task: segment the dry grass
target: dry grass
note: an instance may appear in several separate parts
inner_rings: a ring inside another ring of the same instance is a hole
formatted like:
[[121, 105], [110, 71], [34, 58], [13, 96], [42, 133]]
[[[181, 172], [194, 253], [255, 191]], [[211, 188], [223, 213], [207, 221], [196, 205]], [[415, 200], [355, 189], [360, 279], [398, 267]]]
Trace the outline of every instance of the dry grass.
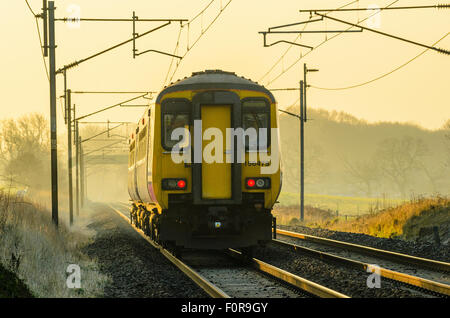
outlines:
[[[371, 213], [376, 213], [382, 210], [400, 205], [408, 201], [405, 199], [395, 199], [387, 197], [388, 196], [377, 198], [355, 197], [349, 197], [332, 195], [314, 194], [305, 193], [305, 205], [323, 210], [329, 210], [340, 213], [338, 215], [347, 215], [356, 216]], [[278, 199], [279, 202], [276, 206], [284, 207], [297, 206], [299, 205], [299, 193], [281, 192], [280, 196]]]
[[[95, 297], [103, 295], [103, 287], [107, 280], [107, 277], [99, 273], [96, 262], [79, 251], [90, 241], [90, 236], [79, 232], [69, 231], [62, 223], [57, 229], [52, 223], [50, 213], [37, 203], [22, 202], [22, 199], [0, 192], [0, 263], [13, 272], [24, 281], [35, 297]], [[81, 269], [81, 289], [69, 289], [66, 285], [67, 275], [66, 271], [69, 264], [78, 264]]]
[[[298, 206], [291, 206], [287, 207], [283, 206], [276, 206], [273, 211], [273, 215], [277, 218], [277, 224], [284, 225], [293, 225], [300, 224], [299, 218], [300, 210]], [[306, 225], [321, 224], [333, 218], [333, 212], [309, 206], [305, 206], [304, 219], [304, 224]]]
[[444, 227], [450, 225], [450, 199], [443, 197], [435, 196], [437, 197], [411, 199], [410, 201], [399, 206], [387, 209], [375, 214], [371, 215], [362, 216], [350, 221], [337, 220], [327, 224], [320, 224], [324, 227], [333, 230], [362, 233], [380, 237], [388, 238], [399, 237], [406, 239], [416, 239], [419, 235], [420, 228], [428, 228], [434, 226], [439, 226]]
[[[447, 236], [448, 227], [450, 227], [450, 199], [445, 197], [436, 196], [427, 198], [418, 197], [397, 206], [388, 208], [376, 213], [368, 211], [364, 215], [356, 216], [348, 220], [341, 216], [337, 217], [332, 211], [319, 209], [305, 206], [305, 219], [302, 225], [313, 227], [317, 227], [346, 232], [362, 233], [378, 237], [391, 238], [395, 237], [409, 240], [419, 238], [421, 229], [428, 229], [434, 226], [438, 226], [440, 232]], [[273, 213], [277, 218], [277, 224], [292, 225], [299, 224], [299, 209], [297, 205], [293, 207], [276, 207]]]

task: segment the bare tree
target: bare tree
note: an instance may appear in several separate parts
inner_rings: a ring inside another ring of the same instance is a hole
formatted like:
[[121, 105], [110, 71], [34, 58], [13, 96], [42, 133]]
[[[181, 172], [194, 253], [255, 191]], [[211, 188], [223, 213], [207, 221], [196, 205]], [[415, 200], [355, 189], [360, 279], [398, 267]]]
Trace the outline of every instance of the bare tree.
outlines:
[[347, 177], [354, 181], [357, 187], [358, 187], [365, 193], [367, 197], [371, 197], [373, 193], [373, 188], [375, 184], [379, 177], [379, 168], [375, 161], [370, 159], [365, 161], [351, 161], [344, 157], [342, 160], [344, 164], [345, 171], [347, 172]]
[[406, 197], [407, 193], [407, 188], [412, 172], [423, 167], [423, 160], [428, 152], [428, 148], [422, 139], [406, 136], [400, 139], [396, 138], [388, 138], [384, 140], [379, 144], [378, 149], [375, 155], [375, 159], [379, 164], [382, 174], [396, 185], [402, 197]]
[[445, 132], [446, 130], [445, 137], [445, 138], [447, 153], [446, 163], [445, 164], [447, 168], [450, 168], [450, 119], [445, 123], [444, 128]]
[[0, 127], [0, 153], [3, 175], [7, 178], [15, 179], [22, 184], [27, 184], [31, 186], [40, 187], [47, 183], [46, 176], [48, 176], [48, 172], [49, 148], [49, 143], [48, 122], [41, 114], [34, 113], [23, 117], [16, 120], [10, 119], [2, 121]]

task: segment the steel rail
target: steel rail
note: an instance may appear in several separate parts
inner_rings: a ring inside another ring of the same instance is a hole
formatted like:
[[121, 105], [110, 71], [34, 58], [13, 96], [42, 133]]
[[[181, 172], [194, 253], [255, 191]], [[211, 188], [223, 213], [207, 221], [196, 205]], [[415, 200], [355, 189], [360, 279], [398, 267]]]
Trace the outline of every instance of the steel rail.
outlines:
[[[410, 285], [418, 287], [444, 295], [450, 296], [450, 285], [445, 284], [395, 271], [380, 267], [378, 267], [380, 276]], [[338, 262], [365, 272], [370, 268], [370, 264], [354, 260], [309, 248], [275, 239], [271, 241], [275, 244], [291, 248], [292, 249], [297, 252], [306, 253], [317, 258]]]
[[[164, 248], [153, 241], [147, 236], [145, 235], [143, 231], [137, 228], [137, 227], [130, 223], [130, 224], [137, 233], [160, 252], [164, 256], [187, 276], [197, 285], [205, 291], [209, 295], [214, 298], [229, 298], [231, 297], [219, 288], [210, 282], [200, 274], [193, 269], [177, 258]], [[108, 206], [120, 216], [128, 222], [131, 220], [118, 210], [112, 206], [108, 204]]]
[[342, 248], [369, 255], [371, 255], [407, 264], [425, 267], [430, 269], [450, 272], [450, 263], [418, 257], [409, 255], [375, 248], [351, 243], [304, 234], [285, 230], [277, 229], [276, 232], [278, 234], [296, 238], [315, 243]]
[[[324, 298], [349, 298], [348, 296], [315, 283], [293, 274], [257, 259], [251, 258], [251, 263], [254, 268], [259, 271], [267, 274], [286, 283], [316, 296]], [[230, 297], [219, 288], [215, 286], [204, 278], [204, 277], [178, 259], [169, 252], [154, 242], [144, 234], [144, 232], [131, 224], [136, 231], [145, 239], [156, 248], [187, 275], [198, 285], [213, 297], [218, 297], [225, 298]], [[248, 261], [249, 259], [244, 257], [242, 253], [233, 249], [229, 249], [228, 251], [231, 256], [238, 259]], [[123, 218], [129, 222], [129, 219], [118, 210], [110, 205], [108, 206], [114, 210]], [[118, 202], [125, 207], [127, 204], [123, 202]]]
[[[250, 261], [251, 265], [257, 270], [267, 274], [288, 284], [305, 291], [316, 296], [323, 298], [351, 298], [348, 296], [343, 294], [298, 276], [269, 264], [255, 258], [247, 259], [243, 260]], [[229, 253], [232, 257], [239, 258], [243, 259], [242, 253], [233, 249], [228, 249]]]

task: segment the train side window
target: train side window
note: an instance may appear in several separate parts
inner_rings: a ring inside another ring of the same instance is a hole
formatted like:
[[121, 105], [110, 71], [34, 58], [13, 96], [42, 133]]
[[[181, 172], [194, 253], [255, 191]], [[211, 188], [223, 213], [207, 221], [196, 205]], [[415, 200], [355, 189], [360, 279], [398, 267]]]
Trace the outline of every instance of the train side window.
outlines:
[[144, 126], [144, 127], [140, 133], [139, 132], [138, 139], [139, 145], [138, 149], [137, 160], [140, 160], [145, 158], [147, 151], [147, 126]]
[[129, 162], [129, 167], [132, 167], [134, 165], [135, 157], [135, 143], [134, 140], [130, 147]]
[[183, 128], [190, 125], [190, 118], [189, 114], [185, 113], [165, 113], [163, 116], [163, 132], [164, 134], [163, 139], [164, 143], [163, 144], [164, 148], [168, 149], [172, 149], [175, 145], [181, 141], [182, 137], [177, 140], [171, 140], [172, 133], [175, 129], [179, 128]]
[[[242, 103], [242, 125], [244, 130], [251, 128], [255, 129], [257, 136], [256, 138], [250, 136], [246, 136], [244, 141], [246, 150], [266, 150], [270, 141], [270, 107], [267, 101], [261, 99], [257, 99], [253, 100], [251, 99], [249, 100], [244, 100]], [[259, 128], [266, 129], [264, 134], [260, 134]]]

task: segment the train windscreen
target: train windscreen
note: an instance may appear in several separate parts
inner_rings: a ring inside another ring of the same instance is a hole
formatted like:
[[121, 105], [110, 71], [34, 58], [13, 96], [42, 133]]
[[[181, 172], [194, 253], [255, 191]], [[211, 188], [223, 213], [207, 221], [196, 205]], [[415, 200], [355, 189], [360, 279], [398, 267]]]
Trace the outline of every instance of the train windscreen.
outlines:
[[260, 100], [251, 100], [242, 102], [242, 121], [243, 129], [246, 130], [250, 128], [255, 130], [256, 134], [252, 135], [246, 135], [244, 140], [245, 144], [247, 150], [263, 150], [267, 149], [270, 131], [270, 108], [266, 101]]

